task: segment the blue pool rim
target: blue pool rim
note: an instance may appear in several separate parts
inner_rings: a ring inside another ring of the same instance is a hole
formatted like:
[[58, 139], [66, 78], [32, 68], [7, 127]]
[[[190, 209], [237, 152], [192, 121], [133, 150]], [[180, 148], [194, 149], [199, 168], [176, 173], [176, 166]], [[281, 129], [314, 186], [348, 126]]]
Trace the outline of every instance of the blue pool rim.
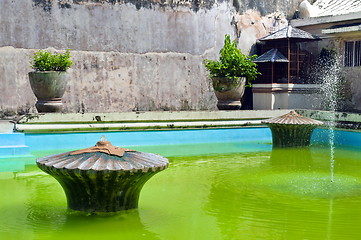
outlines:
[[[49, 134], [41, 133], [6, 133], [0, 134], [0, 174], [3, 172], [16, 172], [24, 170], [26, 165], [34, 165], [36, 158], [54, 152], [62, 152], [90, 147], [95, 145], [103, 135], [116, 146], [136, 149], [146, 147], [145, 151], [153, 151], [166, 157], [175, 156], [192, 156], [207, 154], [234, 153], [262, 151], [271, 151], [272, 137], [270, 129], [265, 127], [248, 127], [246, 128], [212, 129], [184, 130], [162, 130], [140, 131], [105, 132], [77, 133], [53, 133]], [[334, 144], [344, 147], [361, 148], [361, 132], [353, 131], [336, 130], [332, 132], [326, 129], [315, 129], [312, 136], [311, 144], [322, 144], [326, 145], [330, 144], [330, 137], [334, 138]], [[188, 145], [183, 147], [178, 145]], [[201, 146], [197, 144], [206, 144]]]
[[[251, 127], [247, 128], [210, 129], [174, 130], [132, 131], [110, 132], [72, 133], [31, 134], [25, 134], [25, 143], [32, 151], [58, 149], [79, 149], [93, 146], [103, 135], [115, 146], [121, 146], [125, 147], [138, 146], [167, 145], [188, 144], [238, 142], [245, 142], [272, 143], [272, 137], [270, 129], [265, 127], [260, 127], [254, 128]], [[336, 130], [332, 133], [334, 137], [334, 143], [338, 145], [353, 146], [357, 147], [361, 145], [361, 132]], [[330, 137], [330, 130], [324, 129], [315, 129], [312, 136], [311, 143], [328, 144]]]

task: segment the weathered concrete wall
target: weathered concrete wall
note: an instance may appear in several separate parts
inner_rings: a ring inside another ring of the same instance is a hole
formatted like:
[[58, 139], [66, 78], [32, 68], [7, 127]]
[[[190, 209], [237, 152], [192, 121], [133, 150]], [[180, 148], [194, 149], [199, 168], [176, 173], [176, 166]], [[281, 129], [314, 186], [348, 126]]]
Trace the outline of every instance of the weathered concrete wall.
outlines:
[[350, 110], [358, 112], [361, 112], [361, 104], [360, 106], [361, 98], [361, 81], [360, 83], [361, 76], [361, 72], [359, 68], [357, 67], [353, 67], [355, 68], [345, 68], [345, 77], [347, 85], [343, 87], [345, 88], [344, 94], [346, 99], [345, 100], [346, 110]]
[[284, 0], [286, 1], [280, 0], [236, 0], [232, 2], [234, 3], [233, 4], [238, 11], [242, 14], [250, 9], [258, 11], [263, 16], [265, 16], [271, 13], [282, 13], [287, 16], [288, 20], [292, 18], [299, 5], [302, 0]]
[[89, 4], [72, 4], [70, 8], [62, 8], [55, 4], [50, 10], [46, 10], [40, 5], [34, 5], [33, 1], [27, 0], [19, 2], [19, 1], [2, 0], [0, 14], [1, 24], [0, 46], [10, 45], [19, 48], [32, 48], [37, 49], [51, 47], [58, 49], [66, 49], [90, 51], [115, 51], [131, 53], [162, 52], [177, 52], [199, 54], [212, 47], [215, 41], [215, 25], [219, 12], [215, 10], [194, 12], [190, 10], [174, 11], [168, 11], [143, 8], [137, 10], [135, 5], [129, 4], [115, 5], [101, 4], [97, 5]]
[[33, 105], [36, 101], [32, 93], [27, 77], [29, 70], [29, 54], [40, 48], [70, 49], [75, 63], [71, 70], [71, 80], [64, 96], [65, 112], [109, 112], [143, 110], [204, 110], [216, 108], [216, 100], [202, 63], [204, 58], [216, 58], [223, 43], [224, 34], [229, 34], [239, 39], [239, 47], [246, 53], [250, 51], [256, 39], [269, 33], [270, 29], [288, 23], [283, 18], [290, 13], [280, 11], [297, 6], [299, 1], [273, 1], [273, 5], [266, 1], [241, 1], [237, 2], [191, 1], [180, 0], [176, 1], [102, 0], [25, 0], [19, 1], [1, 0], [0, 7], [0, 105], [0, 112], [12, 111], [21, 114], [28, 111], [36, 111]]
[[[159, 53], [133, 54], [114, 52], [71, 51], [74, 61], [74, 65], [70, 72], [70, 80], [63, 98], [65, 112], [98, 112], [102, 110], [106, 112], [112, 112], [162, 110], [198, 110], [215, 109], [216, 101], [202, 64], [202, 57], [188, 54], [172, 53]], [[0, 52], [0, 72], [2, 73], [0, 91], [1, 106], [14, 106], [14, 110], [20, 113], [36, 111], [33, 106], [36, 101], [27, 78], [27, 74], [30, 70], [27, 57], [35, 50], [21, 49], [16, 49], [12, 47], [1, 47]], [[16, 63], [15, 66], [8, 63]]]
[[[37, 49], [51, 47], [58, 49], [66, 49], [90, 51], [116, 51], [134, 53], [159, 52], [178, 52], [196, 54], [202, 54], [207, 50], [222, 45], [223, 33], [233, 33], [237, 25], [246, 25], [258, 28], [255, 24], [261, 24], [263, 29], [270, 28], [269, 24], [273, 24], [274, 18], [294, 11], [292, 10], [300, 0], [286, 1], [270, 1], [266, 0], [258, 1], [250, 0], [234, 1], [233, 5], [239, 5], [244, 11], [239, 15], [233, 6], [225, 2], [212, 5], [213, 1], [199, 1], [201, 6], [208, 6], [195, 11], [191, 8], [194, 1], [179, 0], [176, 7], [175, 2], [165, 3], [161, 6], [156, 4], [144, 7], [139, 7], [138, 2], [125, 4], [118, 1], [92, 1], [78, 0], [74, 1], [28, 0], [18, 1], [2, 0], [0, 11], [0, 46], [13, 46], [17, 48], [30, 48]], [[140, 1], [143, 5], [151, 1]], [[243, 30], [238, 28], [239, 33]]]

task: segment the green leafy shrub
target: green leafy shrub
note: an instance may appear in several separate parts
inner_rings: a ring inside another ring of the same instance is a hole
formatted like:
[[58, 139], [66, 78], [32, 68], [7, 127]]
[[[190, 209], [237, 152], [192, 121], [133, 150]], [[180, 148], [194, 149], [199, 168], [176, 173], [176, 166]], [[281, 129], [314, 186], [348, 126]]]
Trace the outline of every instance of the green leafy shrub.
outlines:
[[72, 66], [73, 63], [71, 59], [70, 52], [68, 49], [65, 53], [56, 53], [52, 54], [50, 51], [44, 50], [40, 50], [36, 52], [35, 52], [30, 63], [32, 68], [36, 71], [65, 71]]
[[220, 57], [218, 61], [216, 61], [205, 59], [204, 64], [210, 73], [210, 78], [219, 77], [225, 77], [231, 80], [241, 77], [246, 77], [247, 79], [248, 85], [251, 85], [251, 81], [255, 80], [260, 73], [257, 69], [257, 64], [252, 61], [257, 57], [256, 55], [250, 56], [244, 54], [238, 48], [236, 40], [231, 41], [229, 34], [225, 35], [224, 45], [220, 52]]

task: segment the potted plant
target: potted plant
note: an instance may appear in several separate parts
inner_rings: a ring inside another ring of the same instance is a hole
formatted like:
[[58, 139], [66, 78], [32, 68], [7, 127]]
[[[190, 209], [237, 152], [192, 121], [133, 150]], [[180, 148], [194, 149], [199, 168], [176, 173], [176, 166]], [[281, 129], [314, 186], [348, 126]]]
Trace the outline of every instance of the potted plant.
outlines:
[[256, 63], [252, 62], [257, 56], [256, 55], [250, 56], [243, 54], [240, 49], [238, 49], [236, 40], [231, 41], [229, 34], [225, 35], [224, 45], [220, 52], [220, 57], [218, 61], [215, 61], [207, 59], [204, 60], [204, 65], [210, 73], [210, 77], [213, 82], [213, 87], [218, 100], [217, 108], [222, 109], [241, 109], [241, 99], [244, 93], [245, 86], [251, 86], [251, 82], [260, 74], [257, 68]]
[[39, 112], [60, 112], [62, 107], [62, 101], [61, 99], [64, 93], [67, 84], [68, 76], [67, 69], [70, 68], [73, 63], [70, 54], [69, 50], [66, 50], [65, 53], [52, 53], [46, 50], [39, 50], [33, 54], [32, 59], [30, 63], [34, 71], [28, 73], [30, 84], [33, 91], [38, 100], [36, 103], [36, 107]]

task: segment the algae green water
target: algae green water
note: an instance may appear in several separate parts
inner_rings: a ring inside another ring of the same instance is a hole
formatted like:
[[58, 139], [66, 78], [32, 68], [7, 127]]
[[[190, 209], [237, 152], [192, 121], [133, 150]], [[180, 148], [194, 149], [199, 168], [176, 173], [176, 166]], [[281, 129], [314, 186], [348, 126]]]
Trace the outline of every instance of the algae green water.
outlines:
[[[28, 166], [26, 171], [12, 174], [0, 173], [0, 239], [120, 239], [162, 239], [166, 240], [215, 239], [361, 239], [361, 151], [354, 149], [336, 148], [334, 154], [335, 164], [333, 170], [334, 179], [331, 183], [330, 162], [330, 149], [321, 147], [304, 149], [271, 150], [269, 145], [253, 145], [229, 143], [219, 144], [182, 145], [169, 147], [137, 147], [143, 151], [150, 151], [168, 155], [170, 162], [169, 168], [150, 179], [143, 187], [139, 202], [139, 209], [112, 214], [89, 214], [68, 210], [65, 196], [61, 187], [53, 178], [38, 170], [36, 166]], [[57, 150], [36, 154], [40, 155], [60, 152]], [[209, 150], [213, 154], [203, 155]], [[199, 156], [180, 156], [182, 154]], [[222, 153], [216, 155], [216, 150]]]

